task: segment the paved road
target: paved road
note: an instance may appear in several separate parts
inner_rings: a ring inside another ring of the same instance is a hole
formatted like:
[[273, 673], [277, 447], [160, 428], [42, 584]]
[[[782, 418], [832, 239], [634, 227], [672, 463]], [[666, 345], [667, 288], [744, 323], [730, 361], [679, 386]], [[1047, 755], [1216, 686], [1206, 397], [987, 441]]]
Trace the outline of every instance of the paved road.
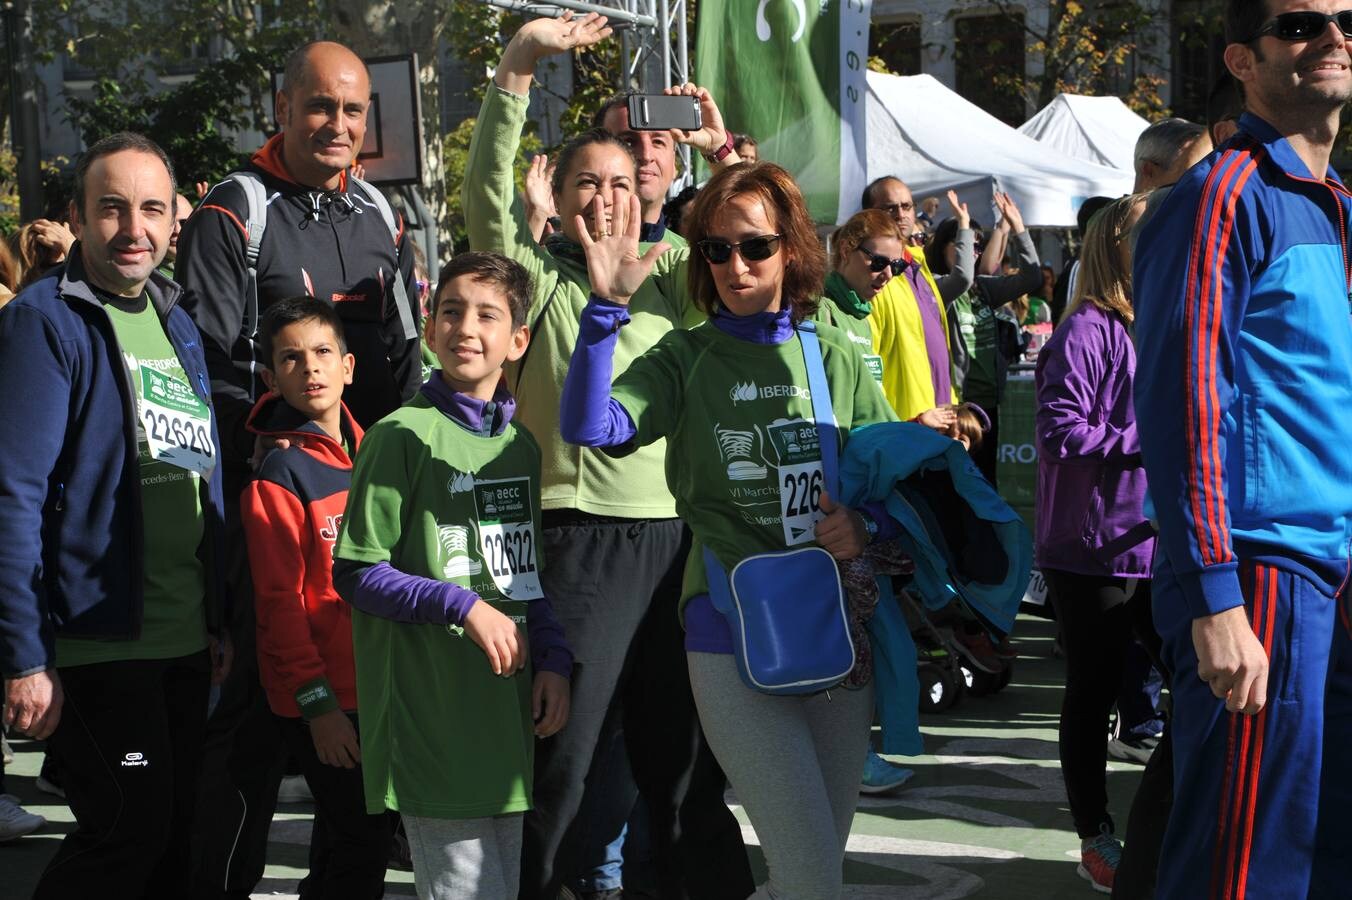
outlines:
[[[1054, 627], [1045, 621], [1021, 617], [1015, 636], [1020, 655], [1010, 687], [994, 697], [969, 697], [947, 713], [923, 717], [927, 755], [900, 761], [916, 770], [916, 777], [894, 796], [861, 798], [847, 852], [845, 897], [875, 900], [1007, 900], [1081, 898], [1096, 896], [1075, 873], [1078, 843], [1071, 828], [1057, 759], [1056, 726], [1061, 693], [1062, 664], [1051, 655]], [[17, 760], [7, 773], [7, 789], [51, 821], [44, 831], [0, 848], [0, 900], [27, 899], [39, 872], [72, 822], [70, 812], [33, 787], [41, 756], [33, 743], [17, 742]], [[305, 866], [310, 817], [306, 805], [285, 804], [274, 820], [266, 877], [254, 897], [293, 896]], [[1113, 813], [1122, 829], [1140, 767], [1116, 763], [1110, 767], [1109, 789]], [[391, 871], [386, 897], [412, 896], [411, 875]], [[744, 830], [756, 869], [763, 874], [763, 864], [752, 830]]]

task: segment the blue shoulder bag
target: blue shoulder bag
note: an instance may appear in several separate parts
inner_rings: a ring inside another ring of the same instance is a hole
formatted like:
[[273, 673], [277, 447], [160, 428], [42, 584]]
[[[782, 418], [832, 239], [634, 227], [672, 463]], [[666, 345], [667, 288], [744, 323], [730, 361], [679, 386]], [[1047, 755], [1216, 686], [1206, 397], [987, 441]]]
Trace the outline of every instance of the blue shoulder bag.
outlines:
[[[729, 621], [740, 676], [749, 687], [766, 693], [790, 695], [810, 694], [828, 689], [843, 681], [856, 664], [855, 648], [851, 638], [847, 598], [835, 560], [825, 549], [816, 546], [754, 555], [739, 561], [729, 574], [706, 546], [703, 553], [712, 604]], [[818, 339], [812, 322], [799, 323], [798, 332], [805, 360], [822, 461], [824, 484], [834, 498], [839, 496], [837, 431]]]

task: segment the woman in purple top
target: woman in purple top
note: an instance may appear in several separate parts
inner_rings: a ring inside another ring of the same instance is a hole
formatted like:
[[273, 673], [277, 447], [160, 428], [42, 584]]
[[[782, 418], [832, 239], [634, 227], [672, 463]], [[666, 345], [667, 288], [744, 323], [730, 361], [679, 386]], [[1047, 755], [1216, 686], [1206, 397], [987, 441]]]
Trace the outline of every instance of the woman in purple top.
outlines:
[[1128, 647], [1137, 633], [1147, 647], [1159, 645], [1151, 623], [1149, 580], [1155, 542], [1154, 531], [1142, 509], [1147, 490], [1133, 405], [1134, 349], [1131, 337], [1130, 230], [1144, 208], [1144, 195], [1132, 195], [1112, 203], [1091, 221], [1086, 235], [1078, 289], [1061, 324], [1039, 355], [1036, 372], [1038, 403], [1036, 426], [1039, 455], [1036, 550], [1060, 624], [1067, 665], [1059, 738], [1062, 767], [1071, 813], [1083, 845], [1079, 874], [1103, 891], [1111, 889], [1121, 851], [1107, 807], [1106, 762], [1108, 717], [1122, 680]]

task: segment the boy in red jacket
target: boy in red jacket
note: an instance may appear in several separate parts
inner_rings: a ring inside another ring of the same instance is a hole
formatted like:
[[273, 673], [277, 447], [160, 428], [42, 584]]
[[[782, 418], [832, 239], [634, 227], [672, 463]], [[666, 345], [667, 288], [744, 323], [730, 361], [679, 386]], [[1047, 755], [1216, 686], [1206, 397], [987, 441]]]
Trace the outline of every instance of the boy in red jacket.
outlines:
[[364, 434], [342, 403], [343, 387], [352, 383], [354, 358], [347, 350], [341, 322], [331, 305], [307, 296], [274, 303], [260, 322], [259, 337], [268, 366], [262, 377], [270, 390], [253, 409], [248, 424], [250, 431], [276, 441], [242, 496], [241, 509], [255, 591], [260, 676], [290, 753], [298, 760], [316, 801], [309, 874], [301, 884], [300, 895], [308, 900], [336, 897], [376, 898], [382, 895], [389, 833], [385, 815], [367, 815], [363, 798], [350, 608], [337, 594], [332, 583], [332, 547], [338, 535], [351, 479], [352, 457]]

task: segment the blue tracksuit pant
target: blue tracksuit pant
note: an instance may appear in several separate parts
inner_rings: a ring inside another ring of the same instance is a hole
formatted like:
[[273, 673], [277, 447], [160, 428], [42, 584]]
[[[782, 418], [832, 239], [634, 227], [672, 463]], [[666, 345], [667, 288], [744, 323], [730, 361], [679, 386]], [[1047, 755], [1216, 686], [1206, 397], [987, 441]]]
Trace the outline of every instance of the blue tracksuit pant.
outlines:
[[1230, 713], [1198, 676], [1189, 616], [1177, 581], [1164, 554], [1158, 554], [1154, 579], [1154, 617], [1173, 676], [1174, 804], [1162, 848], [1157, 895], [1160, 900], [1292, 900], [1352, 897], [1352, 717], [1352, 642], [1346, 597], [1334, 598], [1332, 587], [1312, 580], [1299, 567], [1277, 568], [1264, 562], [1241, 562], [1240, 576], [1250, 620], [1269, 657], [1267, 704], [1256, 716]]

